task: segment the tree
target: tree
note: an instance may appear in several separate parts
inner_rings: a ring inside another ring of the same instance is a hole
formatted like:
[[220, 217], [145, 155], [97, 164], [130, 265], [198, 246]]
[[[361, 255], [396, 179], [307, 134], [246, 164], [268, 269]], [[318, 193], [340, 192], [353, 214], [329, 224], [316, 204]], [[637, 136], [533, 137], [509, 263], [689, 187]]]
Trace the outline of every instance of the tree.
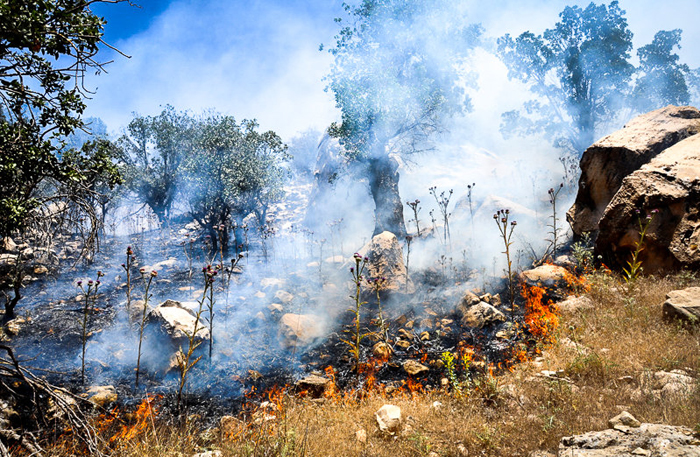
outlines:
[[647, 111], [659, 108], [665, 104], [683, 105], [690, 102], [690, 93], [688, 81], [692, 78], [690, 69], [688, 65], [679, 63], [679, 56], [673, 52], [675, 48], [680, 48], [682, 32], [679, 28], [671, 31], [660, 31], [656, 33], [651, 43], [638, 49], [637, 53], [641, 62], [638, 68], [638, 78], [632, 95], [635, 108], [639, 111]]
[[595, 139], [598, 131], [613, 119], [625, 100], [621, 94], [626, 94], [635, 68], [629, 61], [632, 48], [632, 34], [627, 27], [627, 22], [617, 1], [612, 1], [609, 6], [590, 4], [584, 9], [577, 6], [565, 8], [560, 15], [560, 21], [541, 35], [526, 32], [514, 39], [508, 34], [498, 39], [498, 52], [508, 68], [510, 78], [524, 81], [538, 98], [527, 102], [522, 110], [506, 112], [503, 116], [502, 132], [506, 135], [513, 133], [544, 133], [553, 139], [553, 144], [579, 156]]
[[479, 26], [465, 27], [460, 20], [455, 21], [454, 2], [417, 0], [363, 0], [356, 8], [344, 3], [351, 24], [342, 27], [330, 52], [335, 57], [326, 88], [334, 93], [336, 105], [341, 110], [341, 121], [330, 126], [329, 133], [340, 140], [346, 159], [364, 164], [369, 177], [369, 185], [375, 204], [375, 234], [388, 230], [400, 237], [406, 234], [402, 202], [398, 192], [398, 162], [391, 156], [396, 153], [407, 154], [428, 150], [430, 136], [441, 129], [445, 118], [470, 109], [470, 100], [463, 87], [470, 82], [465, 76], [463, 61], [466, 52], [474, 46], [482, 32]]
[[179, 168], [185, 153], [191, 146], [193, 119], [189, 114], [177, 111], [168, 104], [158, 116], [136, 116], [128, 125], [125, 132], [118, 141], [125, 154], [127, 161], [124, 172], [128, 186], [142, 203], [149, 206], [161, 223], [165, 223], [171, 216], [171, 209], [178, 191], [178, 183], [181, 178]]
[[620, 113], [625, 112], [653, 109], [669, 103], [687, 103], [689, 95], [686, 79], [691, 77], [688, 67], [678, 63], [678, 57], [672, 50], [680, 44], [681, 30], [658, 32], [652, 43], [639, 49], [640, 66], [636, 69], [630, 61], [633, 34], [628, 29], [625, 11], [621, 10], [617, 1], [613, 1], [608, 5], [589, 4], [584, 10], [578, 6], [566, 7], [560, 14], [560, 21], [539, 36], [527, 31], [515, 38], [507, 34], [498, 40], [498, 51], [509, 72], [509, 77], [526, 83], [537, 97], [525, 103], [522, 109], [507, 112], [502, 115], [501, 131], [505, 135], [542, 133], [553, 140], [553, 144], [577, 158], [599, 137], [621, 120]]
[[[213, 114], [194, 123], [193, 143], [183, 160], [183, 178], [191, 214], [210, 235], [216, 251], [218, 235], [222, 235], [223, 250], [228, 249], [228, 230], [232, 221], [240, 227], [244, 218], [250, 214], [254, 214], [259, 226], [265, 225], [269, 205], [281, 197], [285, 173], [281, 163], [288, 159], [287, 148], [278, 135], [271, 131], [257, 132], [258, 124], [253, 120], [243, 120], [239, 125], [233, 117]], [[216, 229], [224, 225], [224, 230]], [[236, 240], [237, 245], [242, 240]]]
[[[0, 0], [0, 151], [0, 236], [6, 236], [24, 228], [33, 210], [44, 202], [46, 195], [39, 195], [43, 185], [52, 182], [48, 187], [65, 186], [74, 190], [77, 184], [88, 182], [96, 173], [103, 172], [115, 176], [116, 171], [110, 164], [97, 157], [87, 160], [75, 161], [76, 155], [64, 153], [64, 138], [84, 125], [80, 117], [85, 108], [83, 78], [88, 69], [102, 69], [102, 64], [95, 59], [102, 42], [104, 21], [90, 12], [90, 5], [102, 1], [60, 0]], [[80, 195], [68, 195], [75, 200]]]

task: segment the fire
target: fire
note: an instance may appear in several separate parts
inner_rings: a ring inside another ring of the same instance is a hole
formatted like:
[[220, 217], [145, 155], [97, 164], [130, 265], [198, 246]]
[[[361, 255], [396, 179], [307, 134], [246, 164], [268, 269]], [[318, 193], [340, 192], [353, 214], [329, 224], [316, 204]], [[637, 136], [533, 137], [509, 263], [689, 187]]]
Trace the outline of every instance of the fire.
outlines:
[[[153, 419], [158, 415], [158, 408], [156, 404], [162, 397], [161, 395], [153, 395], [149, 394], [141, 403], [133, 415], [135, 422], [133, 425], [122, 425], [121, 429], [110, 438], [109, 442], [126, 441], [131, 440], [140, 435], [150, 425], [154, 427]], [[114, 410], [111, 415], [111, 420], [106, 418], [103, 423], [110, 425], [118, 415], [118, 411]]]
[[553, 342], [555, 332], [559, 325], [559, 318], [556, 312], [556, 307], [550, 302], [546, 304], [542, 302], [546, 290], [538, 286], [530, 286], [524, 285], [522, 291], [522, 295], [525, 300], [525, 312], [524, 319], [527, 330], [535, 337], [547, 343]]

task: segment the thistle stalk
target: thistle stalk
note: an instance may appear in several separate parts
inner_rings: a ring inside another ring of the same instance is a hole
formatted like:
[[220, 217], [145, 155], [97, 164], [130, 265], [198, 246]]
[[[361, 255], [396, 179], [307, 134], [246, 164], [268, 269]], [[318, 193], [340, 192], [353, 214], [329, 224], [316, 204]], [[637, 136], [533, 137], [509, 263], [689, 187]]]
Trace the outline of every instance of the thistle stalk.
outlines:
[[501, 209], [495, 213], [493, 217], [499, 230], [500, 235], [504, 243], [504, 249], [503, 254], [505, 254], [507, 262], [507, 269], [509, 288], [509, 296], [511, 307], [511, 315], [514, 315], [514, 284], [512, 270], [512, 263], [510, 255], [510, 248], [512, 244], [511, 238], [515, 227], [518, 223], [515, 221], [509, 221], [510, 209]]
[[140, 272], [143, 284], [144, 284], [143, 306], [141, 316], [139, 335], [139, 341], [137, 355], [137, 362], [135, 378], [135, 385], [139, 386], [140, 366], [140, 362], [145, 324], [147, 315], [148, 303], [151, 297], [150, 290], [151, 285], [154, 278], [158, 276], [155, 270], [147, 274], [145, 268], [141, 268]]

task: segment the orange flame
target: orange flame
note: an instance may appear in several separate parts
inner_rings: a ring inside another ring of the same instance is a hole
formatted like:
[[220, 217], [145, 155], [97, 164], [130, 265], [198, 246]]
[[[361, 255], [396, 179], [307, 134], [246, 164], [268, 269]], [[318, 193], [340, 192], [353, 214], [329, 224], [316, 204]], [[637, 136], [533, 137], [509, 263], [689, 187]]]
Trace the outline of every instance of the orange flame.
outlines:
[[545, 289], [541, 287], [524, 285], [522, 291], [522, 295], [525, 300], [525, 313], [524, 317], [525, 325], [529, 332], [535, 337], [540, 339], [546, 343], [552, 343], [555, 337], [555, 332], [559, 325], [559, 318], [556, 312], [556, 307], [550, 302], [544, 305], [543, 300]]
[[[123, 425], [120, 431], [115, 434], [110, 438], [110, 442], [121, 441], [129, 441], [140, 435], [147, 427], [157, 415], [158, 411], [158, 407], [156, 405], [157, 401], [161, 399], [163, 395], [153, 395], [149, 394], [141, 403], [134, 414], [135, 423], [132, 425]], [[114, 414], [112, 419], [107, 421], [107, 424], [110, 424], [116, 416]]]

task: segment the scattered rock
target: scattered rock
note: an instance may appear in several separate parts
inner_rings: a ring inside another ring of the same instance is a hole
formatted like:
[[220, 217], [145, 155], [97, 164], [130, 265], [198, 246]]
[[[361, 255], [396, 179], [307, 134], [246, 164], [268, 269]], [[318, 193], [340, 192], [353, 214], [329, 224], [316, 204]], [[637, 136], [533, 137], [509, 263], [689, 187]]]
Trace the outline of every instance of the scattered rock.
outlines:
[[5, 237], [0, 240], [0, 251], [4, 252], [13, 253], [17, 253], [18, 251], [18, 247], [17, 245], [11, 237]]
[[663, 316], [670, 319], [678, 319], [696, 324], [700, 321], [700, 287], [691, 287], [681, 290], [677, 290], [669, 292], [663, 305]]
[[640, 427], [641, 423], [628, 412], [624, 410], [623, 412], [609, 420], [608, 423], [611, 428], [615, 428], [617, 426], [621, 425], [629, 427]]
[[[187, 303], [173, 300], [168, 300], [158, 306], [150, 312], [147, 319], [149, 325], [160, 325], [167, 335], [174, 339], [186, 339], [195, 332], [195, 327], [196, 317]], [[197, 325], [197, 332], [196, 337], [201, 340], [207, 340], [209, 337], [209, 331], [200, 319]]]
[[412, 376], [415, 376], [429, 371], [429, 368], [414, 360], [408, 360], [403, 363], [403, 368], [406, 373]]
[[677, 399], [691, 395], [695, 388], [696, 380], [683, 371], [679, 370], [672, 370], [671, 372], [661, 371], [654, 373], [653, 386], [653, 390], [657, 392], [663, 399]]
[[693, 268], [700, 267], [700, 156], [697, 151], [700, 147], [700, 135], [694, 135], [676, 144], [658, 155], [647, 164], [625, 178], [620, 188], [608, 205], [599, 223], [600, 232], [595, 242], [595, 255], [601, 255], [608, 266], [615, 267], [625, 266], [639, 238], [638, 209], [659, 211], [649, 227], [639, 259], [643, 264], [645, 273], [676, 270], [684, 267]]
[[399, 339], [395, 344], [395, 346], [403, 350], [407, 350], [411, 345], [412, 344], [408, 341]]
[[275, 290], [279, 289], [285, 285], [285, 281], [280, 278], [264, 278], [260, 280], [260, 285], [263, 291], [270, 290], [270, 289]]
[[37, 265], [39, 266], [35, 266], [33, 270], [34, 274], [39, 275], [43, 275], [48, 273], [49, 271], [47, 267], [43, 265]]
[[355, 437], [356, 441], [364, 445], [367, 441], [367, 433], [365, 429], [360, 429], [355, 432]]
[[502, 322], [506, 320], [505, 315], [494, 307], [484, 302], [480, 302], [475, 305], [471, 306], [464, 314], [462, 317], [462, 323], [468, 327], [477, 328], [482, 328], [485, 326], [498, 322]]
[[397, 406], [389, 404], [385, 404], [374, 414], [379, 427], [380, 431], [395, 434], [401, 427], [402, 418], [401, 409]]
[[384, 342], [377, 342], [373, 347], [373, 356], [378, 359], [383, 361], [387, 361], [392, 357], [393, 351], [390, 345]]
[[303, 315], [288, 313], [282, 316], [279, 323], [279, 335], [284, 346], [288, 348], [299, 346], [307, 346], [326, 335], [319, 316], [308, 314]]
[[22, 326], [26, 323], [26, 319], [18, 316], [4, 324], [4, 329], [7, 334], [12, 336], [16, 336], [21, 332]]
[[467, 291], [461, 299], [457, 305], [455, 310], [463, 317], [471, 307], [477, 304], [481, 301], [478, 296], [470, 291]]
[[118, 395], [114, 386], [109, 385], [105, 386], [94, 386], [89, 388], [86, 393], [88, 400], [95, 405], [100, 407], [104, 407], [109, 404], [117, 401]]
[[290, 293], [286, 291], [282, 290], [280, 290], [275, 293], [275, 299], [280, 300], [283, 304], [287, 304], [293, 300], [294, 296]]
[[360, 255], [366, 255], [369, 259], [366, 277], [371, 278], [387, 278], [381, 290], [387, 291], [412, 293], [415, 289], [412, 282], [407, 278], [407, 274], [403, 257], [403, 251], [395, 235], [389, 231], [385, 231], [372, 238], [371, 242], [360, 250]]
[[639, 116], [628, 123], [624, 128], [613, 133], [596, 142], [585, 151], [580, 162], [581, 174], [579, 181], [579, 190], [574, 204], [567, 213], [567, 218], [576, 236], [586, 232], [596, 232], [599, 228], [599, 222], [608, 205], [620, 188], [624, 178], [648, 162], [659, 153], [682, 140], [698, 132], [698, 120], [700, 111], [691, 107], [668, 106]]
[[429, 341], [430, 339], [430, 333], [427, 331], [425, 331], [421, 333], [419, 337], [421, 341]]
[[276, 304], [270, 304], [267, 308], [270, 313], [271, 317], [276, 320], [280, 318], [283, 314], [284, 313], [284, 309], [283, 305], [274, 303]]
[[546, 264], [530, 270], [524, 271], [520, 274], [520, 278], [529, 285], [534, 286], [557, 287], [565, 285], [565, 279], [570, 273], [564, 268], [556, 265]]
[[644, 423], [637, 427], [617, 426], [617, 429], [611, 429], [562, 438], [559, 448], [558, 457], [605, 457], [639, 455], [640, 449], [648, 451], [650, 455], [669, 457], [681, 457], [700, 456], [700, 449], [691, 429], [684, 427]]
[[320, 398], [324, 393], [330, 382], [328, 378], [314, 374], [312, 374], [300, 380], [296, 383], [296, 387], [298, 391], [306, 391], [308, 395], [312, 398]]
[[200, 453], [194, 454], [190, 457], [220, 457], [223, 455], [221, 450], [213, 450], [212, 451], [208, 451]]
[[236, 435], [239, 430], [243, 427], [245, 427], [245, 423], [239, 419], [233, 416], [222, 416], [219, 423], [220, 433], [225, 437], [232, 437]]
[[573, 314], [580, 310], [593, 309], [593, 301], [589, 297], [584, 295], [580, 296], [575, 296], [573, 295], [568, 297], [564, 300], [555, 304], [557, 308], [562, 314]]

